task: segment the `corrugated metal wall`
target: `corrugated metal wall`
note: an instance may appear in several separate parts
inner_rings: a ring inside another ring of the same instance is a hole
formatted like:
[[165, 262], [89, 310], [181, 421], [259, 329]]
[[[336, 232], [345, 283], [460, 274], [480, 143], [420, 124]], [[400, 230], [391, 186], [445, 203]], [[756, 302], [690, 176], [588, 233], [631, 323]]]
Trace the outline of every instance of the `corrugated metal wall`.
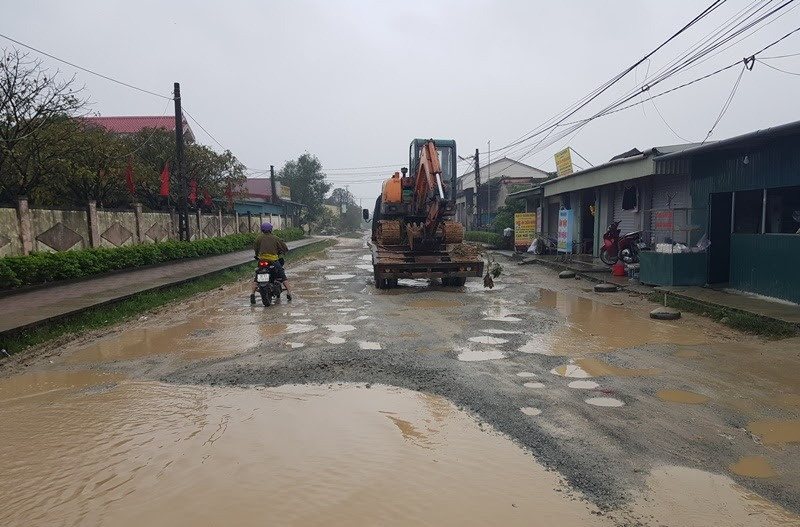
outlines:
[[[777, 140], [771, 145], [754, 149], [743, 148], [726, 152], [700, 156], [693, 161], [690, 189], [693, 207], [708, 210], [709, 196], [713, 193], [800, 185], [800, 149], [795, 138]], [[705, 227], [708, 220], [707, 214], [698, 213], [692, 223]]]
[[[658, 175], [653, 177], [652, 204], [652, 211], [658, 211], [664, 209], [684, 209], [692, 207], [689, 192], [689, 175]], [[691, 243], [693, 240], [686, 228], [690, 223], [687, 216], [688, 211], [674, 211], [672, 221], [674, 230], [670, 232], [658, 230], [656, 225], [657, 221], [657, 213], [650, 214], [649, 228], [652, 236], [651, 243], [659, 243], [665, 241], [666, 236], [682, 243]]]
[[784, 299], [800, 303], [800, 276], [797, 271], [797, 263], [800, 259], [800, 235], [782, 234], [733, 234], [731, 241], [731, 266], [730, 283], [731, 287], [756, 293], [771, 297]]

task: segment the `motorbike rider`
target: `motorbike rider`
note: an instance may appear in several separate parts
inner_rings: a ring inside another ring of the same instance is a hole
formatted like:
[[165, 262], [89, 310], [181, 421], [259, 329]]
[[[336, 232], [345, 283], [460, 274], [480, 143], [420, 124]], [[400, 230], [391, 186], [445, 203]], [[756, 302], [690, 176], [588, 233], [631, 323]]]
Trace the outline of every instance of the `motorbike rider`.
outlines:
[[[271, 262], [276, 268], [276, 278], [281, 279], [287, 291], [287, 300], [292, 301], [291, 288], [280, 260], [280, 254], [288, 253], [289, 249], [285, 242], [272, 233], [273, 227], [270, 222], [264, 222], [261, 226], [261, 232], [254, 241], [254, 246], [255, 256], [260, 260], [266, 260]], [[258, 288], [258, 284], [254, 278], [250, 299], [251, 304], [256, 304], [255, 294]]]

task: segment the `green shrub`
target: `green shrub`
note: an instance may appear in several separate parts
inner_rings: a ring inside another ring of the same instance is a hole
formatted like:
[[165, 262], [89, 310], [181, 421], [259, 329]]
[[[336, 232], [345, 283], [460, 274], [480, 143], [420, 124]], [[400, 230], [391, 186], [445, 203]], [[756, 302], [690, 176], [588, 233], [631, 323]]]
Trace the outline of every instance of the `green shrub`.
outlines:
[[486, 244], [491, 247], [502, 247], [504, 243], [504, 238], [496, 233], [480, 231], [468, 231], [464, 233], [464, 239], [468, 241], [478, 242]]
[[[0, 258], [0, 289], [9, 289], [26, 285], [31, 285], [83, 277], [116, 270], [127, 269], [187, 258], [224, 254], [250, 248], [257, 234], [245, 233], [188, 242], [170, 241], [113, 248], [99, 248], [52, 253], [33, 253], [27, 256], [15, 256]], [[302, 239], [304, 234], [302, 229], [275, 230], [277, 236], [287, 241]]]

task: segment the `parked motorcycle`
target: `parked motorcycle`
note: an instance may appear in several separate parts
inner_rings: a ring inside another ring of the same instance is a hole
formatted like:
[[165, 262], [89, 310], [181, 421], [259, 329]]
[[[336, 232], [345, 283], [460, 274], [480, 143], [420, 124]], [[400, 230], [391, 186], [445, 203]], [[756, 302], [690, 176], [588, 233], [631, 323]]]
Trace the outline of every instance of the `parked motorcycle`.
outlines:
[[600, 258], [606, 265], [612, 265], [621, 259], [625, 264], [639, 263], [639, 252], [647, 246], [641, 240], [642, 231], [636, 231], [620, 236], [621, 232], [618, 228], [620, 221], [616, 221], [611, 223], [603, 237], [603, 245], [600, 249]]
[[[279, 300], [284, 289], [283, 280], [277, 277], [277, 268], [273, 261], [259, 259], [256, 271], [256, 280], [263, 305], [269, 307], [272, 303], [273, 297], [277, 300]], [[283, 266], [283, 257], [279, 261]]]

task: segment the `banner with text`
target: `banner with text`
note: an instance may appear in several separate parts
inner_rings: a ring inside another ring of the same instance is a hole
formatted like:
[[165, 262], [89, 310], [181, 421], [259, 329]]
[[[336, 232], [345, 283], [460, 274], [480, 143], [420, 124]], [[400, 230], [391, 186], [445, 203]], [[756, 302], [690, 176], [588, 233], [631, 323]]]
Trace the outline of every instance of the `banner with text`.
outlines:
[[559, 211], [558, 232], [558, 252], [571, 253], [573, 249], [574, 214], [572, 210], [566, 209], [562, 209]]
[[572, 165], [570, 148], [568, 147], [560, 151], [555, 154], [555, 160], [557, 171], [557, 176], [561, 176], [571, 174], [573, 173], [573, 165]]
[[516, 213], [514, 216], [514, 244], [516, 249], [523, 250], [527, 250], [533, 240], [534, 235], [536, 231], [536, 213]]

